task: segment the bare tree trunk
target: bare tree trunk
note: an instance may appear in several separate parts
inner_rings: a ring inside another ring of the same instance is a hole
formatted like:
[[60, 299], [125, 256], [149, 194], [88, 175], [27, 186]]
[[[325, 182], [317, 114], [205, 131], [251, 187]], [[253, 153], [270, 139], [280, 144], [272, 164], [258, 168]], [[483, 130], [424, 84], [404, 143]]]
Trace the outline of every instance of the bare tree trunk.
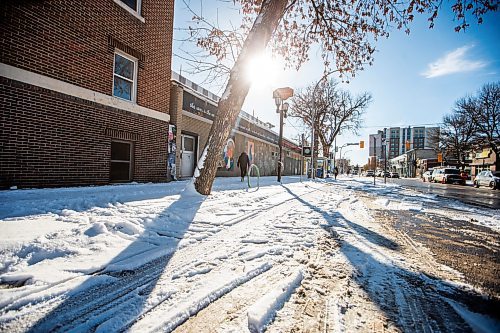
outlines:
[[318, 138], [322, 145], [323, 155], [324, 157], [328, 157], [329, 153], [330, 146], [326, 141], [326, 140], [322, 134], [318, 130]]
[[240, 54], [230, 73], [230, 77], [224, 92], [218, 104], [218, 111], [211, 128], [207, 142], [196, 168], [194, 176], [194, 185], [197, 191], [204, 195], [210, 194], [213, 182], [216, 174], [218, 162], [221, 158], [224, 146], [231, 131], [234, 126], [239, 113], [250, 88], [251, 83], [244, 73], [245, 66], [254, 55], [264, 51], [271, 37], [284, 13], [288, 0], [263, 0], [260, 12], [255, 21], [246, 39]]
[[327, 158], [329, 158], [330, 150], [330, 146], [327, 146], [323, 144], [323, 156]]

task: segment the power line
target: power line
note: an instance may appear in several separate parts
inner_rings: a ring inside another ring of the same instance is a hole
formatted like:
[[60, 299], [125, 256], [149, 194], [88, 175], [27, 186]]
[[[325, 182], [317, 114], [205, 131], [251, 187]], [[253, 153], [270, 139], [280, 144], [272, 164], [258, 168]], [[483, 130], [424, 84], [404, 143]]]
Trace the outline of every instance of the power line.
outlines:
[[303, 129], [299, 129], [292, 123], [290, 121], [287, 117], [286, 119], [287, 123], [291, 125], [297, 132], [302, 133], [300, 132], [304, 130]]

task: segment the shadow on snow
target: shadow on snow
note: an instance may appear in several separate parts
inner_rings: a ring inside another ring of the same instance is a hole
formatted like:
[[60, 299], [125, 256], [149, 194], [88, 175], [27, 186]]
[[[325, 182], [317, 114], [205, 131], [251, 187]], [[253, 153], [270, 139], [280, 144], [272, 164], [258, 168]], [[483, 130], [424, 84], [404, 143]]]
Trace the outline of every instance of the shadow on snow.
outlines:
[[[148, 298], [175, 252], [206, 197], [200, 195], [187, 193], [183, 190], [179, 199], [166, 208], [153, 222], [149, 224], [141, 235], [110, 262], [104, 271], [94, 274], [84, 283], [92, 286], [88, 288], [78, 288], [83, 290], [70, 292], [62, 302], [42, 319], [28, 330], [32, 332], [97, 331], [105, 332], [122, 330], [132, 325], [139, 316], [148, 310], [155, 301]], [[133, 262], [142, 261], [140, 267], [134, 267]], [[138, 253], [138, 249], [145, 247], [146, 251]], [[87, 283], [94, 278], [95, 284]], [[161, 241], [152, 242], [152, 239]]]
[[[332, 214], [321, 209], [298, 196], [284, 186], [287, 191], [299, 201], [314, 211], [322, 215], [327, 224], [322, 225], [323, 229], [340, 245], [340, 249], [354, 268], [353, 278], [359, 286], [379, 309], [384, 312], [389, 320], [403, 332], [427, 332], [431, 331], [446, 332], [471, 332], [472, 329], [453, 308], [449, 301], [469, 305], [476, 309], [483, 307], [484, 311], [491, 303], [480, 295], [463, 290], [436, 277], [413, 271], [397, 266], [394, 262], [377, 258], [377, 247], [381, 246], [393, 251], [401, 249], [397, 243], [381, 235], [351, 221], [337, 211]], [[352, 243], [345, 239], [344, 235], [354, 236], [357, 240]]]
[[[206, 197], [193, 193], [182, 191], [178, 200], [174, 202], [158, 215], [156, 219], [145, 226], [144, 232], [126, 248], [110, 261], [104, 270], [93, 274], [80, 286], [69, 292], [61, 303], [31, 327], [27, 332], [39, 332], [90, 331], [121, 331], [134, 324], [138, 317], [147, 312], [158, 301], [148, 299], [165, 270]], [[213, 190], [246, 190], [246, 183], [241, 183], [238, 177], [232, 177], [219, 181], [223, 184], [214, 184]], [[279, 185], [273, 177], [266, 177], [259, 187]], [[161, 193], [166, 194], [160, 190], [150, 195], [144, 193], [139, 200], [154, 198]], [[283, 181], [288, 184], [301, 181], [298, 177], [288, 177]], [[140, 266], [134, 264], [141, 261]], [[178, 185], [187, 183], [182, 181]]]

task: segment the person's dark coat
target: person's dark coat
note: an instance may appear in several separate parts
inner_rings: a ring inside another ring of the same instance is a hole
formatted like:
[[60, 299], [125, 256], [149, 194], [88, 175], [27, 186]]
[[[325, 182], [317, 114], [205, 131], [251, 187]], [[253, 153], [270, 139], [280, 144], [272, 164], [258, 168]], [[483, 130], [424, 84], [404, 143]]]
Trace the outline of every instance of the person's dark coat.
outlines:
[[240, 168], [241, 176], [242, 178], [246, 176], [247, 171], [250, 165], [250, 163], [248, 155], [247, 156], [246, 152], [242, 152], [239, 157], [238, 159], [237, 166], [238, 167]]

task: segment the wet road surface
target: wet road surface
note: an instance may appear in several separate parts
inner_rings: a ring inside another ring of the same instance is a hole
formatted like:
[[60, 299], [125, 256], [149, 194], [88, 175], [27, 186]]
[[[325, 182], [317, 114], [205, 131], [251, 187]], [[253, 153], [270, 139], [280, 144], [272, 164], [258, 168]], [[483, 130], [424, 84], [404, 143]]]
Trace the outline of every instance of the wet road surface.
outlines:
[[[424, 182], [419, 179], [397, 179], [387, 178], [387, 183], [394, 183], [426, 193], [433, 194], [443, 197], [459, 200], [466, 203], [472, 204], [495, 209], [500, 209], [500, 190], [494, 190], [484, 187], [476, 188], [470, 185], [445, 184]], [[381, 178], [376, 178], [376, 183], [383, 183], [385, 179]]]

